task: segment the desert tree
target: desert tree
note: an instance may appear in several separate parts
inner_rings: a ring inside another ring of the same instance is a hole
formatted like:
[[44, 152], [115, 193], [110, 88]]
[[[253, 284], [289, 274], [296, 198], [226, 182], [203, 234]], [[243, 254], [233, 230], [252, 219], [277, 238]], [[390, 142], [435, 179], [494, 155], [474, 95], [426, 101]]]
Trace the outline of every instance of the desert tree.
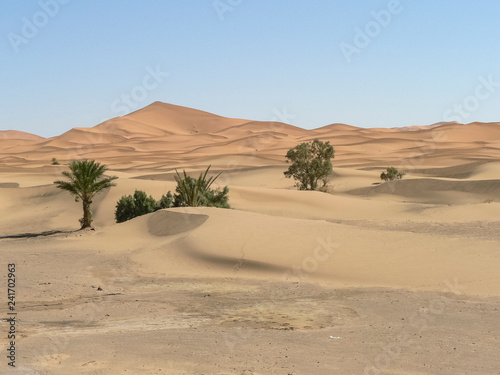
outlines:
[[289, 150], [286, 155], [287, 161], [292, 163], [284, 174], [288, 178], [292, 177], [297, 181], [296, 186], [301, 190], [316, 190], [318, 187], [318, 181], [322, 181], [324, 187], [328, 181], [328, 177], [331, 173], [333, 168], [331, 160], [334, 158], [334, 147], [328, 142], [323, 142], [315, 138], [313, 141], [300, 144]]
[[103, 176], [108, 169], [107, 166], [91, 160], [77, 160], [70, 162], [69, 167], [70, 171], [63, 171], [62, 174], [70, 181], [59, 180], [54, 182], [58, 188], [67, 191], [75, 196], [75, 202], [82, 201], [83, 211], [83, 217], [80, 221], [82, 229], [91, 227], [92, 219], [91, 205], [94, 196], [105, 189], [115, 186], [114, 180], [119, 177], [113, 176], [109, 177]]
[[397, 179], [402, 179], [403, 177], [406, 173], [402, 171], [398, 171], [397, 168], [393, 167], [388, 167], [386, 171], [387, 172], [382, 172], [380, 176], [381, 180], [387, 181]]

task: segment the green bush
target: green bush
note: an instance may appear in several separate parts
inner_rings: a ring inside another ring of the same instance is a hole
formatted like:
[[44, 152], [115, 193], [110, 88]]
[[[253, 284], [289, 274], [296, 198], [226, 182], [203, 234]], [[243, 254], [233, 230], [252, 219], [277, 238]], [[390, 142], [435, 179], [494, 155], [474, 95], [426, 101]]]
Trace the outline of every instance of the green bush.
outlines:
[[135, 205], [134, 198], [130, 195], [126, 196], [122, 196], [118, 202], [117, 202], [115, 214], [115, 219], [117, 223], [121, 223], [129, 220], [136, 217], [135, 212]]
[[226, 185], [221, 191], [218, 187], [216, 190], [210, 189], [206, 191], [201, 200], [201, 206], [213, 207], [222, 208], [230, 208], [228, 201], [228, 197], [229, 189]]
[[394, 167], [388, 167], [386, 171], [387, 172], [382, 172], [382, 174], [380, 176], [381, 180], [387, 181], [397, 179], [402, 179], [403, 177], [406, 173], [402, 171], [401, 172], [399, 171]]
[[162, 196], [160, 200], [160, 201], [157, 202], [157, 209], [164, 209], [169, 208], [173, 206], [174, 198], [171, 192], [169, 191], [167, 194]]
[[176, 171], [177, 175], [174, 176], [177, 183], [176, 192], [174, 199], [174, 207], [183, 207], [187, 206], [192, 207], [201, 206], [225, 208], [230, 208], [228, 201], [228, 196], [229, 190], [227, 186], [222, 189], [211, 189], [211, 186], [220, 175], [220, 173], [207, 179], [207, 175], [210, 169], [210, 165], [205, 172], [200, 174], [200, 176], [196, 179], [187, 175], [184, 170], [182, 176]]
[[52, 163], [50, 164], [55, 165], [60, 165], [60, 163], [58, 162], [56, 158], [52, 158]]
[[158, 210], [174, 207], [181, 207], [192, 206], [190, 207], [202, 206], [224, 208], [230, 208], [228, 201], [228, 196], [229, 190], [227, 186], [222, 189], [211, 189], [210, 187], [220, 174], [214, 177], [206, 178], [210, 168], [210, 165], [205, 172], [201, 174], [198, 179], [188, 176], [184, 170], [182, 177], [177, 171], [176, 182], [177, 180], [176, 194], [172, 195], [170, 191], [158, 201], [144, 192], [139, 190], [135, 191], [134, 195], [122, 196], [116, 205], [115, 218], [117, 223], [121, 223], [142, 215], [154, 212]]
[[172, 207], [172, 195], [169, 191], [166, 196], [162, 196], [161, 200], [158, 202], [151, 196], [148, 197], [146, 193], [137, 189], [132, 197], [131, 195], [121, 197], [116, 206], [115, 217], [117, 223], [121, 223], [136, 217], [157, 211], [160, 209]]

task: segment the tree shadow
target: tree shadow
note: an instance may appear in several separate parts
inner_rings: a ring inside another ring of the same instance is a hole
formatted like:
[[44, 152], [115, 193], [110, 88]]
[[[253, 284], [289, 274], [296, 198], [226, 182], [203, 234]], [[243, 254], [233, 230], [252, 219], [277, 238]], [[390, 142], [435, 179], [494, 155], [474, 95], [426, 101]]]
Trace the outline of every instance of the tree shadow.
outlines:
[[80, 231], [78, 230], [73, 230], [65, 231], [57, 230], [54, 230], [50, 231], [46, 231], [38, 233], [27, 233], [11, 235], [1, 236], [0, 235], [0, 239], [13, 239], [28, 238], [45, 237], [54, 235], [59, 234], [69, 234], [74, 233]]

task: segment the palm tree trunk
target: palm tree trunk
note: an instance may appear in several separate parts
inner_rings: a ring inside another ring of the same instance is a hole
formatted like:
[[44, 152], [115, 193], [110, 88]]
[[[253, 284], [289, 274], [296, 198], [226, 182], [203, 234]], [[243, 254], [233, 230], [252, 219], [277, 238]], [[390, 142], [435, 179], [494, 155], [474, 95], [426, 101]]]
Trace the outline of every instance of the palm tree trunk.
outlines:
[[92, 217], [91, 209], [90, 208], [90, 203], [92, 202], [88, 202], [84, 200], [82, 200], [83, 210], [83, 218], [81, 221], [82, 226], [81, 229], [83, 229], [91, 227]]

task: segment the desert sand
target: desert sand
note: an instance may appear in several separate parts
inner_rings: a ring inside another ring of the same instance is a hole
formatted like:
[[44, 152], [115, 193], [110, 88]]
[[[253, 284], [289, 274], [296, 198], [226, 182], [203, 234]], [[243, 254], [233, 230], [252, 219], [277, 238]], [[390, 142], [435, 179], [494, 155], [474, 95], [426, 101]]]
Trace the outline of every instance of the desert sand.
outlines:
[[[0, 131], [0, 256], [4, 293], [1, 312], [7, 317], [7, 264], [16, 263], [16, 368], [10, 368], [5, 354], [0, 361], [0, 374], [222, 374], [226, 375], [309, 374], [500, 374], [500, 218], [500, 123], [446, 123], [390, 129], [366, 129], [337, 123], [309, 131], [282, 123], [227, 118], [188, 108], [157, 102], [138, 111], [89, 128], [77, 128], [48, 139], [17, 131]], [[223, 171], [216, 184], [229, 187], [231, 210], [211, 208], [171, 208], [116, 225], [113, 212], [118, 199], [140, 188], [157, 199], [175, 188], [175, 168], [196, 176], [210, 164], [214, 173]], [[109, 174], [118, 176], [117, 186], [97, 196], [93, 204], [95, 230], [78, 231], [81, 206], [53, 184], [71, 159], [94, 159], [110, 166]], [[292, 180], [284, 178], [286, 150], [316, 137], [335, 146], [334, 170], [328, 192], [297, 191]], [[390, 165], [408, 172], [404, 179], [382, 183], [379, 176]], [[2, 319], [1, 352], [7, 354], [9, 322]], [[53, 157], [62, 165], [50, 165]]]

